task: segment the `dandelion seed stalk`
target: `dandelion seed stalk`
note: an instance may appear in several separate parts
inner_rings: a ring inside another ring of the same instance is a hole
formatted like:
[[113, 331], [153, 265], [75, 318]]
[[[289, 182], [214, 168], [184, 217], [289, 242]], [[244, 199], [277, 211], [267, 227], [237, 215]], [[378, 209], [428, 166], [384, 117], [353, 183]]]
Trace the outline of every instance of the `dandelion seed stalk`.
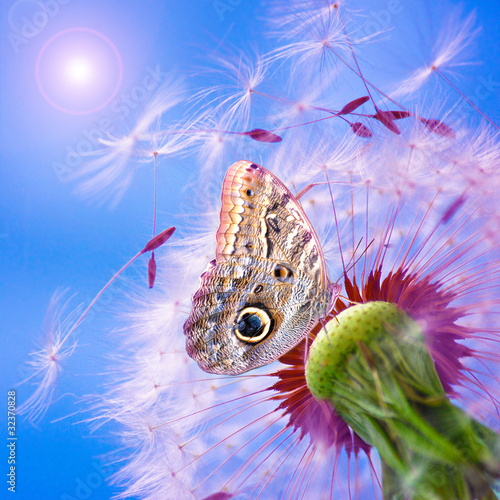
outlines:
[[423, 499], [497, 499], [491, 486], [500, 475], [500, 436], [472, 418], [464, 411], [451, 403], [442, 386], [419, 325], [395, 305], [387, 302], [367, 302], [347, 309], [331, 320], [319, 334], [312, 345], [306, 368], [307, 385], [316, 398], [329, 401], [343, 418], [359, 436], [378, 450], [382, 464], [384, 498], [395, 499]]

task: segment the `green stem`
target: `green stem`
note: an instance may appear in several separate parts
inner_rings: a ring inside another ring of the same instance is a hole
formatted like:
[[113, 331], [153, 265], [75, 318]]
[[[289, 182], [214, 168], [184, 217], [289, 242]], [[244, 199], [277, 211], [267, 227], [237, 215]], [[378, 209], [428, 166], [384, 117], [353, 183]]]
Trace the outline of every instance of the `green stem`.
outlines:
[[488, 500], [497, 498], [492, 488], [494, 482], [500, 475], [500, 436], [475, 420], [461, 409], [451, 404], [443, 388], [419, 326], [405, 313], [392, 304], [383, 302], [372, 302], [348, 308], [328, 323], [313, 342], [306, 367], [306, 378], [310, 390], [319, 399], [328, 400], [356, 433], [379, 452], [382, 464], [384, 499], [433, 499]]

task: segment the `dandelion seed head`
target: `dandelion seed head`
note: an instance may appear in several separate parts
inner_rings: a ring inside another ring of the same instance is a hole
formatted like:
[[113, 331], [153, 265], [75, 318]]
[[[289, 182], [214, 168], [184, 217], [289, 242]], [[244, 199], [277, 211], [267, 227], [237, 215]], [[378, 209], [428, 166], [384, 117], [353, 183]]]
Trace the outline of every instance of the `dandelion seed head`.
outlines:
[[[179, 210], [187, 228], [159, 256], [157, 288], [130, 296], [120, 319], [125, 325], [113, 333], [121, 340], [119, 353], [110, 356], [114, 371], [105, 394], [94, 399], [92, 420], [96, 426], [111, 425], [121, 440], [119, 459], [124, 463], [114, 479], [121, 489], [120, 498], [231, 498], [238, 495], [251, 498], [370, 498], [379, 495], [380, 467], [375, 453], [345, 422], [330, 403], [315, 399], [307, 385], [304, 366], [311, 343], [323, 326], [318, 323], [309, 336], [274, 363], [236, 378], [205, 374], [186, 354], [182, 329], [203, 269], [214, 257], [222, 173], [243, 151], [264, 158], [261, 162], [297, 193], [311, 182], [331, 182], [314, 187], [300, 199], [320, 239], [333, 282], [340, 276], [343, 290], [326, 322], [354, 303], [387, 301], [404, 310], [420, 327], [444, 388], [452, 400], [498, 428], [499, 391], [495, 380], [500, 370], [497, 327], [500, 250], [498, 204], [498, 138], [485, 128], [471, 132], [448, 105], [427, 116], [418, 105], [398, 124], [399, 136], [371, 114], [379, 96], [388, 97], [363, 79], [375, 98], [354, 114], [285, 130], [283, 142], [246, 149], [245, 143], [257, 144], [245, 132], [253, 119], [274, 121], [274, 132], [319, 111], [323, 116], [331, 111], [313, 108], [337, 88], [327, 79], [315, 86], [327, 61], [348, 61], [350, 74], [361, 75], [352, 45], [357, 43], [348, 13], [339, 2], [310, 3], [302, 0], [276, 6], [275, 26], [284, 25], [283, 46], [262, 59], [218, 58], [230, 81], [200, 92], [194, 101], [195, 116], [179, 127], [161, 130], [159, 117], [181, 101], [181, 93], [170, 89], [147, 106], [128, 135], [104, 139], [102, 155], [88, 165], [88, 190], [102, 188], [125, 192], [134, 171], [127, 166], [131, 157], [169, 156], [199, 146], [200, 177], [185, 192], [186, 203]], [[447, 29], [432, 63], [402, 85], [400, 93], [416, 92], [434, 72], [454, 68], [473, 28], [473, 17], [468, 17], [460, 31]], [[48, 399], [62, 358], [61, 333], [55, 333], [49, 348], [34, 354], [34, 366], [44, 377], [30, 404], [40, 413], [39, 400]], [[271, 64], [286, 72], [292, 66], [290, 85], [298, 100], [285, 93], [273, 98], [259, 91], [272, 75]], [[373, 137], [353, 133], [352, 125], [363, 121], [374, 131]], [[406, 479], [409, 492], [421, 470]]]
[[[183, 307], [189, 308], [190, 291], [196, 289], [197, 274], [211, 257], [210, 233], [193, 229], [193, 241], [184, 241], [161, 263], [183, 275], [181, 287], [172, 288], [167, 281], [154, 306], [145, 302], [134, 307], [137, 333], [144, 351], [135, 347], [137, 358], [131, 363], [133, 384], [120, 383], [124, 393], [104, 415], [115, 414], [133, 439], [136, 413], [146, 412], [148, 422], [158, 423], [166, 434], [154, 434], [154, 447], [140, 448], [121, 472], [123, 481], [131, 481], [128, 494], [140, 492], [142, 497], [154, 498], [166, 491], [158, 478], [172, 470], [180, 493], [201, 499], [214, 491], [255, 496], [276, 490], [293, 498], [304, 494], [327, 495], [333, 490], [347, 498], [350, 485], [342, 484], [351, 459], [357, 471], [356, 492], [370, 492], [376, 483], [374, 454], [327, 403], [316, 400], [307, 387], [304, 371], [305, 340], [270, 367], [264, 367], [245, 377], [216, 377], [202, 373], [177, 345]], [[490, 387], [478, 404], [477, 383], [469, 370], [484, 347], [473, 343], [479, 324], [499, 305], [497, 299], [488, 304], [483, 288], [491, 287], [500, 277], [489, 272], [499, 250], [482, 241], [483, 226], [465, 224], [486, 200], [468, 195], [463, 202], [455, 202], [467, 187], [456, 183], [451, 191], [444, 189], [449, 174], [457, 168], [446, 142], [427, 140], [416, 122], [414, 134], [365, 149], [350, 145], [352, 138], [332, 145], [322, 143], [306, 168], [311, 172], [336, 174], [332, 188], [343, 252], [357, 262], [344, 281], [344, 294], [355, 302], [383, 300], [397, 304], [420, 325], [446, 392], [466, 407], [471, 399], [485, 417], [495, 410], [495, 390]], [[304, 205], [312, 200], [310, 217], [319, 233], [332, 231], [332, 215], [321, 214], [331, 202], [328, 186], [319, 186], [304, 197]], [[388, 157], [404, 197], [394, 197], [381, 172], [372, 173], [373, 180], [363, 178], [364, 168], [351, 168], [351, 159], [372, 164]], [[182, 451], [176, 465], [164, 464], [146, 473], [146, 480], [136, 475], [153, 459], [160, 442], [165, 452], [180, 446]], [[332, 233], [325, 246], [332, 274], [341, 271], [336, 233]], [[134, 396], [153, 383], [165, 386], [149, 399]], [[294, 177], [288, 163], [275, 162], [277, 176]], [[422, 171], [403, 176], [410, 157]], [[426, 174], [441, 172], [433, 184], [425, 181]], [[335, 304], [335, 313], [348, 306], [341, 298]], [[129, 400], [141, 401], [141, 409], [130, 408]], [[457, 134], [458, 141], [466, 141], [467, 135]], [[178, 316], [179, 320], [165, 320], [165, 316]], [[370, 158], [357, 159], [367, 151]], [[305, 184], [309, 177], [299, 171]], [[193, 262], [201, 269], [189, 270]]]

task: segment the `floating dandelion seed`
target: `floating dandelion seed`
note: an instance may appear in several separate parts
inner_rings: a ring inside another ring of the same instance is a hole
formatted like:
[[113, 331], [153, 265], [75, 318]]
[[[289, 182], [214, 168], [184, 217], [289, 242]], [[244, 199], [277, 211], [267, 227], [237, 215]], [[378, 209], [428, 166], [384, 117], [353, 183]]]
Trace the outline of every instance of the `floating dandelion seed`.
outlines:
[[[291, 8], [280, 4], [275, 7], [275, 15], [270, 17], [272, 25], [278, 28], [277, 35], [282, 40], [291, 42], [271, 52], [266, 60], [270, 62], [278, 60], [293, 58], [296, 66], [292, 74], [292, 78], [300, 78], [299, 66], [308, 75], [314, 77], [317, 73], [319, 63], [322, 69], [329, 69], [326, 64], [332, 60], [332, 48], [346, 55], [350, 54], [349, 45], [346, 40], [343, 26], [338, 16], [338, 12], [334, 3], [327, 2], [318, 8], [304, 1], [301, 5], [295, 5]], [[328, 72], [328, 77], [332, 76], [332, 72]]]
[[445, 29], [440, 30], [438, 39], [434, 48], [434, 59], [425, 67], [417, 70], [409, 78], [398, 84], [398, 89], [392, 96], [399, 97], [411, 94], [419, 90], [435, 72], [450, 71], [454, 68], [468, 64], [464, 59], [464, 55], [469, 54], [472, 45], [476, 39], [480, 30], [475, 27], [476, 18], [475, 14], [469, 14], [462, 22], [461, 17], [461, 10], [455, 10], [449, 18], [448, 25]]
[[[74, 311], [62, 320], [67, 303], [60, 307], [60, 302], [64, 294], [60, 292], [55, 293], [52, 298], [47, 313], [45, 329], [46, 344], [41, 350], [32, 352], [30, 361], [28, 363], [31, 367], [33, 372], [31, 376], [20, 383], [24, 383], [32, 379], [39, 380], [35, 391], [19, 409], [20, 414], [26, 414], [30, 420], [35, 421], [44, 415], [51, 403], [57, 376], [62, 366], [62, 361], [72, 355], [76, 345], [73, 334], [84, 320], [91, 309], [102, 295], [127, 267], [146, 252], [153, 252], [170, 239], [176, 228], [170, 227], [152, 238], [143, 249], [139, 252], [117, 272], [99, 292], [85, 309], [81, 312], [82, 307]], [[154, 280], [154, 277], [149, 274], [148, 279], [150, 286]]]
[[[170, 135], [165, 131], [161, 133], [155, 128], [161, 116], [184, 100], [184, 91], [180, 80], [171, 79], [163, 84], [160, 88], [145, 105], [144, 109], [130, 133], [120, 136], [114, 136], [110, 134], [105, 138], [99, 139], [103, 147], [99, 150], [89, 153], [89, 157], [95, 156], [73, 174], [72, 179], [78, 181], [75, 191], [80, 196], [112, 200], [113, 205], [117, 204], [123, 196], [130, 185], [137, 167], [131, 164], [132, 160], [136, 161], [143, 161], [146, 155], [149, 161], [153, 155], [149, 154], [153, 142], [156, 153], [164, 155], [173, 155], [186, 148], [190, 142], [190, 136], [178, 132]], [[160, 138], [162, 144], [156, 144]]]
[[44, 415], [52, 399], [57, 378], [62, 368], [64, 360], [71, 356], [76, 346], [74, 341], [68, 345], [64, 345], [67, 333], [73, 325], [79, 314], [80, 308], [73, 310], [69, 315], [65, 316], [65, 312], [69, 305], [69, 299], [63, 303], [66, 292], [58, 290], [52, 297], [47, 311], [44, 329], [44, 343], [39, 350], [33, 352], [29, 363], [32, 375], [22, 382], [35, 381], [37, 386], [34, 392], [18, 409], [20, 414], [25, 414], [29, 420], [35, 422], [40, 420]]
[[220, 68], [216, 71], [212, 68], [209, 74], [218, 75], [225, 79], [226, 83], [210, 86], [199, 91], [193, 98], [194, 103], [202, 106], [202, 115], [207, 109], [213, 114], [220, 115], [221, 128], [236, 129], [244, 129], [248, 128], [250, 117], [252, 93], [262, 82], [266, 75], [266, 66], [263, 60], [257, 56], [253, 60], [236, 51], [235, 55], [231, 53], [213, 56], [213, 62]]

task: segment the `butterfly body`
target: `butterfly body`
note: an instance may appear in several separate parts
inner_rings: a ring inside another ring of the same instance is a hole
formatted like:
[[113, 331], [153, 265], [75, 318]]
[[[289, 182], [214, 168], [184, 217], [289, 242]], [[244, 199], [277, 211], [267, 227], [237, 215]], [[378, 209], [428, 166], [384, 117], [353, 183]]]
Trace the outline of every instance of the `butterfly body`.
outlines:
[[329, 283], [323, 254], [316, 235], [302, 208], [293, 195], [277, 177], [259, 165], [246, 161], [238, 161], [229, 168], [224, 179], [221, 200], [220, 224], [216, 236], [216, 255], [200, 278], [200, 286], [193, 298], [193, 308], [184, 326], [188, 354], [207, 372], [223, 374], [238, 374], [271, 362], [295, 346], [330, 309], [334, 286]]

